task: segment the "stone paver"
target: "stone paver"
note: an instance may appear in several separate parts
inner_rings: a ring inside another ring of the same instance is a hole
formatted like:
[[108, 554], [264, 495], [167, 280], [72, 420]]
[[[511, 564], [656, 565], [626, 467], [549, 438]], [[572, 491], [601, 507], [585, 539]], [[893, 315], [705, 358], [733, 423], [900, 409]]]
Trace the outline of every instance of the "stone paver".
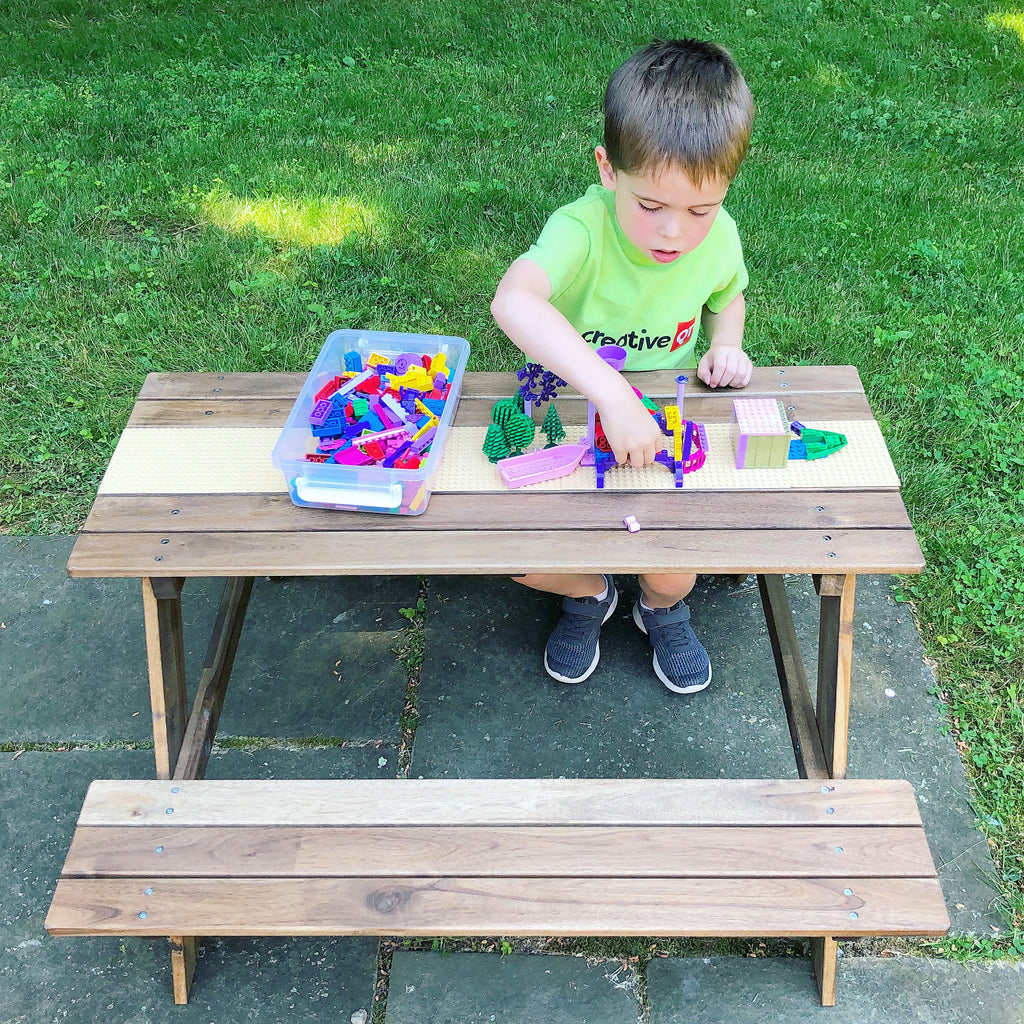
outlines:
[[579, 957], [478, 954], [397, 951], [393, 958], [387, 1009], [386, 1024], [623, 1024], [636, 1018], [637, 1003], [631, 974], [622, 975], [618, 964], [591, 964]]

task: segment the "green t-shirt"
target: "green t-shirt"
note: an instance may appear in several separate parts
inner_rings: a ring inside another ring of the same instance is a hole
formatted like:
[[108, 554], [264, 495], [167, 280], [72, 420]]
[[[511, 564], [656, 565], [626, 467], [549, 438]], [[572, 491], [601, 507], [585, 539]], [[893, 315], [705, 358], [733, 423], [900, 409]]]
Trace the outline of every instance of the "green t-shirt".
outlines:
[[720, 313], [746, 286], [748, 279], [735, 222], [721, 208], [708, 235], [697, 248], [668, 264], [656, 263], [633, 246], [622, 233], [614, 215], [614, 193], [598, 184], [591, 186], [582, 198], [553, 212], [537, 241], [523, 256], [543, 268], [552, 285], [551, 302], [593, 347], [615, 343], [627, 349], [626, 370], [690, 368], [696, 366], [695, 345], [703, 306]]

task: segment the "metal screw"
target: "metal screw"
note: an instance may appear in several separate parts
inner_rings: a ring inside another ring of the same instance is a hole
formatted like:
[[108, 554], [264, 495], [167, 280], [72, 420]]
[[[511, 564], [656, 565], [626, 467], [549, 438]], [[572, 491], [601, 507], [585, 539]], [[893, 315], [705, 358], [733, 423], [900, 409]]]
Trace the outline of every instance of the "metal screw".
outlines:
[[859, 915], [855, 912], [851, 912], [849, 916], [850, 918], [854, 920], [858, 919]]
[[174, 813], [174, 808], [172, 807], [168, 807], [170, 808], [167, 808], [165, 813], [169, 815], [170, 815]]
[[170, 514], [172, 515], [176, 515], [180, 514], [180, 510], [178, 509], [173, 509]]
[[180, 787], [172, 787], [172, 788], [171, 792], [176, 794], [180, 792]]
[[148, 896], [152, 895], [154, 891], [153, 888], [150, 887], [144, 890], [144, 894]]
[[836, 846], [834, 851], [838, 854], [842, 854], [844, 852], [844, 848], [840, 846]]
[[225, 379], [224, 375], [218, 375], [216, 379], [220, 380], [224, 380]]
[[826, 794], [835, 790], [835, 787], [825, 785], [821, 787], [821, 792]]
[[212, 392], [216, 394], [221, 393], [222, 389], [220, 388], [214, 388]]
[[208, 416], [212, 416], [214, 414], [212, 410], [206, 410], [204, 414], [204, 415]]
[[780, 385], [781, 388], [787, 388], [788, 386], [788, 382], [781, 382]]
[[158, 854], [162, 854], [164, 851], [164, 847], [162, 846], [157, 846], [154, 852]]
[[164, 545], [169, 544], [169, 539], [161, 539], [161, 544]]
[[832, 539], [831, 535], [824, 535], [822, 540], [829, 541]]
[[826, 814], [831, 815], [835, 813], [835, 812], [833, 807], [829, 807], [827, 808], [826, 809]]
[[815, 510], [818, 512], [822, 512], [825, 510], [824, 506], [816, 506]]
[[837, 557], [837, 554], [834, 552], [829, 552], [828, 555], [829, 558], [833, 558], [833, 559]]
[[849, 888], [845, 888], [844, 891], [844, 895], [848, 896], [852, 896], [853, 894], [853, 890]]
[[778, 375], [783, 375], [785, 374], [785, 370], [784, 369], [780, 369], [777, 371]]
[[155, 556], [154, 561], [159, 562], [163, 561], [163, 556]]
[[147, 912], [143, 911], [138, 913], [138, 915], [137, 915], [139, 919], [144, 919], [148, 917]]

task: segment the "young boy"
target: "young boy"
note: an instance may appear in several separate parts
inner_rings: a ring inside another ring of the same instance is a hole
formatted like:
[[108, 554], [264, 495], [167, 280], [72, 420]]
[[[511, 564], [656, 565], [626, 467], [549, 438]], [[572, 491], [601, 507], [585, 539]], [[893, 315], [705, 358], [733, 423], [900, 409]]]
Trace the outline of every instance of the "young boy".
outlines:
[[[530, 250], [511, 265], [499, 284], [491, 308], [498, 325], [527, 356], [566, 380], [594, 403], [617, 463], [641, 466], [651, 463], [662, 446], [661, 431], [625, 380], [596, 354], [596, 347], [613, 342], [627, 348], [626, 370], [693, 367], [699, 319], [708, 341], [696, 373], [709, 386], [745, 387], [753, 368], [742, 348], [747, 275], [734, 222], [721, 207], [730, 183], [746, 153], [753, 117], [751, 93], [728, 51], [707, 41], [658, 41], [636, 53], [614, 73], [606, 89], [604, 145], [595, 151], [600, 180], [580, 199], [554, 212]], [[641, 595], [632, 611], [635, 624], [651, 638], [655, 673], [673, 693], [692, 693], [704, 689], [712, 679], [709, 656], [692, 631], [685, 599], [696, 581], [693, 574], [650, 573], [639, 576]], [[562, 596], [564, 613], [546, 645], [544, 664], [551, 677], [566, 683], [583, 682], [598, 665], [600, 628], [616, 608], [618, 596], [610, 574], [533, 574], [515, 578], [523, 585]]]

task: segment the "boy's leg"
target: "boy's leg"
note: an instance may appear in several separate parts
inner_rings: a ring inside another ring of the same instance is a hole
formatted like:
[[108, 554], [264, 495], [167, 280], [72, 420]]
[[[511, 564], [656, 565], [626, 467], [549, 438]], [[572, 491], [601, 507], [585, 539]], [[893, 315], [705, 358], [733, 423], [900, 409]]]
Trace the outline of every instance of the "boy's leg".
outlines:
[[693, 588], [696, 578], [694, 574], [642, 574], [639, 578], [641, 594], [633, 609], [633, 617], [637, 626], [650, 637], [653, 649], [653, 666], [656, 673], [667, 688], [676, 693], [695, 693], [709, 686], [712, 672], [709, 657], [689, 625], [690, 611], [683, 600]]
[[546, 644], [544, 660], [545, 669], [554, 679], [567, 683], [583, 682], [596, 669], [600, 656], [599, 638], [601, 626], [614, 613], [618, 598], [611, 575], [581, 574], [530, 574], [512, 579], [532, 588], [563, 596], [563, 614]]

